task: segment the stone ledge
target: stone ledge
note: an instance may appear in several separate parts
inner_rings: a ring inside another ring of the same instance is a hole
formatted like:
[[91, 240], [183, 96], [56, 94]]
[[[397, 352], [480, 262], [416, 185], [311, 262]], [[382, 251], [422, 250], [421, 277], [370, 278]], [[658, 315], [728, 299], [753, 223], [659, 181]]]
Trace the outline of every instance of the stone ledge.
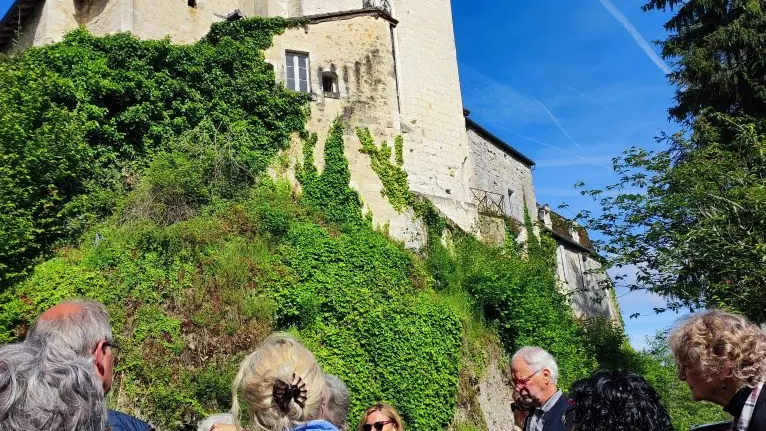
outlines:
[[330, 21], [350, 19], [360, 16], [370, 16], [378, 18], [382, 18], [390, 22], [394, 28], [399, 22], [384, 11], [375, 7], [370, 7], [366, 8], [347, 11], [335, 12], [304, 16], [299, 18], [308, 20], [310, 24], [313, 24]]

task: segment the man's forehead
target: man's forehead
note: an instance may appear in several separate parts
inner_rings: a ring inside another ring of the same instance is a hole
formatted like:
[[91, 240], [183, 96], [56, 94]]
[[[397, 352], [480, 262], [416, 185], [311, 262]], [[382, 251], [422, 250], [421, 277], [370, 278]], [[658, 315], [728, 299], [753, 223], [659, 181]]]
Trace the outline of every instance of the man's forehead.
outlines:
[[518, 356], [511, 361], [511, 368], [513, 372], [517, 372], [526, 371], [530, 369], [530, 367], [522, 357]]
[[70, 302], [66, 302], [54, 306], [46, 311], [40, 316], [39, 321], [45, 321], [54, 320], [69, 316], [80, 312], [83, 310], [81, 305], [74, 303]]

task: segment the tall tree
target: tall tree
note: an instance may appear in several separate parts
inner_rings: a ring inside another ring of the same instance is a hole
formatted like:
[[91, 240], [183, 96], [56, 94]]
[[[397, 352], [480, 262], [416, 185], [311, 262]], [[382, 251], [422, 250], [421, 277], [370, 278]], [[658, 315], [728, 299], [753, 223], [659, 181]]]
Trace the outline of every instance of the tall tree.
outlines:
[[676, 66], [668, 78], [677, 86], [676, 99], [677, 105], [669, 110], [672, 118], [690, 123], [708, 107], [717, 112], [737, 115], [742, 114], [762, 118], [766, 110], [766, 57], [763, 52], [766, 45], [766, 2], [762, 0], [651, 0], [642, 8], [646, 11], [655, 10], [667, 11], [672, 9], [675, 13], [665, 25], [669, 35], [662, 45], [663, 58], [674, 61]]
[[643, 9], [675, 12], [665, 26], [670, 34], [662, 44], [664, 58], [675, 63], [669, 79], [676, 87], [676, 105], [669, 109], [670, 117], [680, 122], [681, 132], [659, 136], [664, 150], [653, 152], [631, 147], [614, 165], [620, 181], [604, 190], [583, 190], [600, 204], [601, 214], [581, 213], [588, 226], [606, 235], [600, 246], [613, 265], [634, 267], [639, 276], [628, 284], [631, 289], [646, 289], [665, 296], [670, 309], [716, 306], [741, 311], [760, 323], [766, 320], [766, 155], [766, 3], [762, 0], [651, 0]]

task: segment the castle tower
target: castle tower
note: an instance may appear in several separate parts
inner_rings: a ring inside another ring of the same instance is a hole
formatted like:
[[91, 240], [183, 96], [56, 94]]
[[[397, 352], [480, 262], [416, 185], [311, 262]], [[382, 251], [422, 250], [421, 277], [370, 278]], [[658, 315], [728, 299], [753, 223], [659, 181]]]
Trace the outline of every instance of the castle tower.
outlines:
[[[387, 77], [393, 78], [396, 94], [396, 132], [403, 134], [405, 145], [404, 166], [409, 176], [410, 188], [433, 202], [439, 210], [466, 231], [472, 228], [477, 216], [468, 185], [473, 169], [469, 154], [469, 148], [463, 112], [450, 0], [256, 0], [255, 10], [271, 16], [304, 16], [317, 21], [335, 15], [335, 19], [342, 19], [343, 14], [377, 8], [392, 18], [390, 26], [390, 43], [385, 48], [394, 61], [390, 70], [386, 71]], [[393, 137], [384, 134], [375, 137], [389, 140]], [[345, 35], [335, 34], [332, 39], [343, 39]], [[352, 62], [356, 60], [353, 54], [345, 60]], [[362, 122], [352, 126], [367, 126]], [[357, 40], [350, 44], [359, 45]]]
[[467, 185], [473, 169], [469, 156], [469, 149], [464, 118], [450, 0], [395, 0], [392, 13], [399, 23], [394, 30], [401, 109], [401, 121], [405, 139], [405, 167], [409, 175], [411, 189], [429, 198], [441, 211], [465, 230], [469, 230], [476, 217], [476, 211]]

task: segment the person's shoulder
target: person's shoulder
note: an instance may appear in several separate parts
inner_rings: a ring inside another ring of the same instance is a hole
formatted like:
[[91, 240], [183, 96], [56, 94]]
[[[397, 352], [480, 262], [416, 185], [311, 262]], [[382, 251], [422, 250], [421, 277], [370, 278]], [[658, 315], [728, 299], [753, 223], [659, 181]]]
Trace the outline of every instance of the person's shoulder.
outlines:
[[106, 431], [152, 431], [153, 427], [147, 423], [127, 414], [110, 409], [108, 411], [107, 426]]
[[562, 393], [551, 408], [551, 410], [555, 410], [558, 412], [564, 412], [571, 409], [574, 405], [574, 403], [566, 394]]
[[766, 385], [761, 390], [755, 405], [750, 423], [748, 427], [748, 431], [766, 431]]

